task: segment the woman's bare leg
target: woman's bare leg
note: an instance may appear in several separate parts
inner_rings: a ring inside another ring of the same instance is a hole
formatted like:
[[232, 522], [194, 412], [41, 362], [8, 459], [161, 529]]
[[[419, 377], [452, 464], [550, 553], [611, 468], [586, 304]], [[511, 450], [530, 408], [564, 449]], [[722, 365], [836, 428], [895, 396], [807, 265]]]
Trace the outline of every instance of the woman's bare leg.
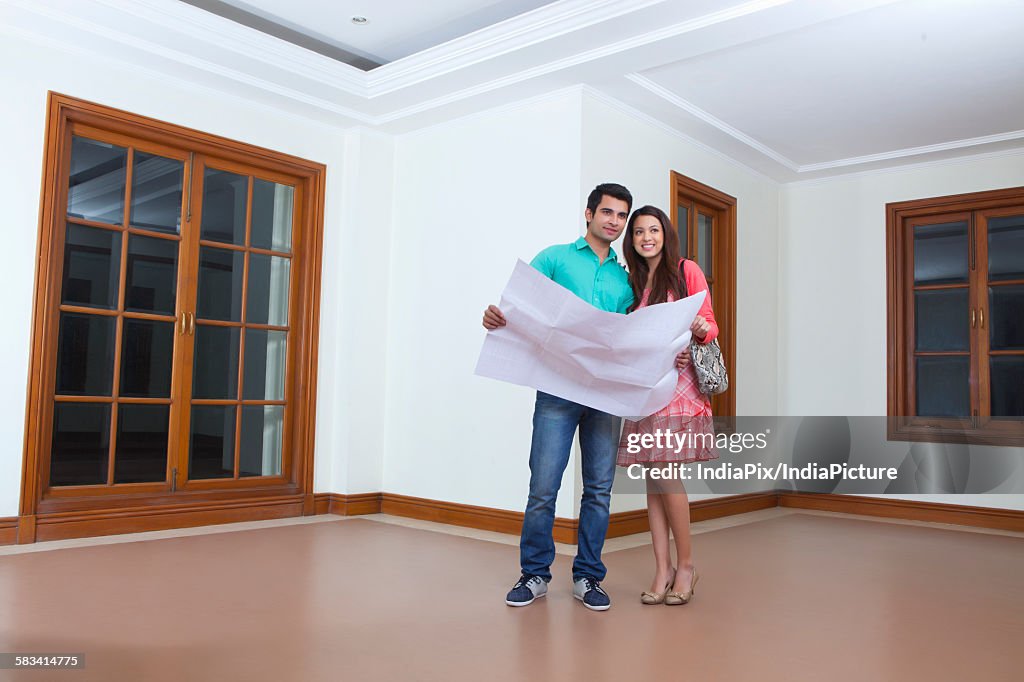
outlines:
[[690, 516], [688, 496], [681, 481], [674, 480], [663, 486], [662, 504], [675, 541], [677, 560], [677, 569], [673, 591], [685, 591], [689, 589], [693, 566], [691, 550]]
[[669, 542], [669, 524], [659, 487], [657, 482], [647, 478], [647, 495], [648, 515], [655, 561], [655, 574], [649, 591], [655, 593], [663, 592], [671, 576], [672, 569], [671, 554]]

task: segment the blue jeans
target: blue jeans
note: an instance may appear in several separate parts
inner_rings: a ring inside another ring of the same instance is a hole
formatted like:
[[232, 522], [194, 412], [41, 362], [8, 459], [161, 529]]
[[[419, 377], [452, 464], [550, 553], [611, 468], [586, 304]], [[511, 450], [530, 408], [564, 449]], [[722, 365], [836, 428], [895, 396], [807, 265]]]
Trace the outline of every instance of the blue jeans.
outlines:
[[555, 515], [555, 504], [563, 473], [567, 465], [575, 431], [579, 427], [582, 461], [583, 493], [579, 519], [578, 552], [573, 565], [573, 580], [586, 575], [602, 581], [607, 571], [600, 558], [608, 526], [610, 497], [615, 470], [615, 460], [620, 434], [621, 418], [538, 391], [535, 406], [530, 462], [531, 475], [529, 495], [521, 536], [521, 567], [524, 574], [537, 575], [547, 580], [551, 579], [550, 566], [554, 559], [555, 550], [552, 532]]

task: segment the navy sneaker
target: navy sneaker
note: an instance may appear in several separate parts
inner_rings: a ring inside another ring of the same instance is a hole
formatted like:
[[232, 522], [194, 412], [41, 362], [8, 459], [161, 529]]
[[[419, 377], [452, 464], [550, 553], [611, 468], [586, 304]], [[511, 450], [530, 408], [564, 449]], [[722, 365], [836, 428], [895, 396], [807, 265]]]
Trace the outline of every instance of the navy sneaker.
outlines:
[[545, 596], [547, 591], [547, 582], [539, 576], [523, 574], [507, 595], [506, 598], [506, 604], [515, 607], [530, 605], [534, 600]]
[[582, 601], [586, 608], [597, 611], [609, 610], [611, 603], [609, 595], [601, 588], [599, 581], [589, 576], [582, 576], [581, 578], [574, 580], [574, 597]]

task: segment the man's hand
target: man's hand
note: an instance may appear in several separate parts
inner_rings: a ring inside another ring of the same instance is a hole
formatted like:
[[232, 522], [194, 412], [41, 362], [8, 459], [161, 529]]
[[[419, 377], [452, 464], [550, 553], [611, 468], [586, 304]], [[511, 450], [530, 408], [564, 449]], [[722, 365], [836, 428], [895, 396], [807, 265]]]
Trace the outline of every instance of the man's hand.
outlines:
[[698, 314], [695, 317], [690, 329], [693, 334], [701, 341], [706, 337], [710, 330], [710, 323], [702, 316]]
[[483, 326], [490, 331], [502, 327], [506, 325], [506, 320], [499, 308], [494, 305], [489, 305], [483, 315]]

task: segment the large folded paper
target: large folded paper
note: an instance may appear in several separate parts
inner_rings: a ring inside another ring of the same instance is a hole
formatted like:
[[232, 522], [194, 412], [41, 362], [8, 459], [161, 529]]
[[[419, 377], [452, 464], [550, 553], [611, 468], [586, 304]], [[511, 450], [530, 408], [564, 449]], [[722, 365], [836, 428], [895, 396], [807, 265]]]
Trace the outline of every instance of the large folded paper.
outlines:
[[706, 295], [703, 291], [679, 301], [646, 307], [625, 315], [599, 310], [519, 260], [503, 292], [499, 304], [508, 324], [487, 334], [474, 374], [534, 388], [621, 417], [638, 419], [658, 411], [670, 402], [677, 382], [676, 355], [689, 347], [690, 327]]

